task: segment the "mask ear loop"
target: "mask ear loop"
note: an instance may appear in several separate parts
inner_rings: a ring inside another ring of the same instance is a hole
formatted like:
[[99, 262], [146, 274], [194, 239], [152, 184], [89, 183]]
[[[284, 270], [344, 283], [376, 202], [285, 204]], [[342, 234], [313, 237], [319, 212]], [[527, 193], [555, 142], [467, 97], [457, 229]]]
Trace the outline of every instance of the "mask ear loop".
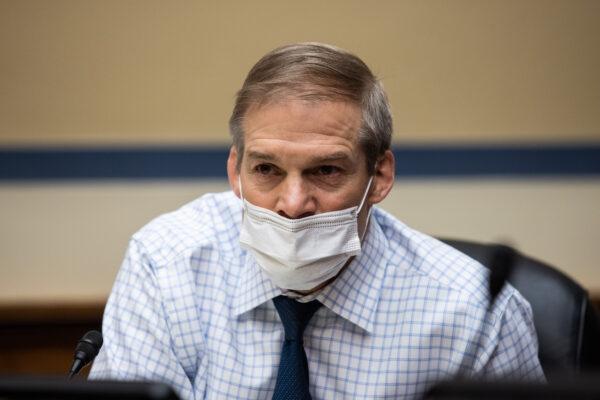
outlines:
[[[373, 179], [373, 174], [369, 179], [367, 186], [357, 210], [357, 218], [356, 216], [357, 220], [368, 195], [370, 190]], [[368, 214], [366, 219], [364, 231], [362, 233], [360, 240], [363, 241], [364, 237], [366, 234], [370, 219], [372, 208], [368, 209]]]
[[243, 189], [242, 191], [241, 177], [242, 176], [238, 175], [238, 188], [239, 186], [240, 195], [242, 202], [244, 202]]
[[238, 183], [240, 194], [240, 196], [242, 203], [243, 210], [246, 211], [243, 213], [242, 214], [242, 218], [244, 218], [246, 217], [246, 213], [247, 211], [248, 213], [247, 205], [243, 195], [243, 193], [241, 181], [241, 177], [242, 176], [238, 175]]
[[372, 175], [369, 179], [365, 192], [364, 192], [360, 203], [357, 210], [357, 216], [361, 211], [363, 206], [369, 193], [373, 179], [373, 177]]

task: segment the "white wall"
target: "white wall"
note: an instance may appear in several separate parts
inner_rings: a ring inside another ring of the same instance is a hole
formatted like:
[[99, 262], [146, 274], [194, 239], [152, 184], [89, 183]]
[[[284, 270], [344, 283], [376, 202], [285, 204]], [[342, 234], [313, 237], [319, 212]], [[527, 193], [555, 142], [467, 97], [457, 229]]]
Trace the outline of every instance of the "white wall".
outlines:
[[[158, 214], [172, 210], [206, 192], [227, 190], [227, 183], [223, 181], [157, 182], [36, 184], [0, 184], [0, 241], [2, 248], [0, 255], [0, 303], [105, 301], [131, 234]], [[600, 235], [600, 187], [598, 180], [554, 180], [540, 181], [518, 180], [400, 180], [382, 206], [416, 229], [435, 235], [485, 241], [507, 241], [526, 253], [556, 265], [594, 293], [600, 293], [600, 277], [597, 258], [598, 239]]]

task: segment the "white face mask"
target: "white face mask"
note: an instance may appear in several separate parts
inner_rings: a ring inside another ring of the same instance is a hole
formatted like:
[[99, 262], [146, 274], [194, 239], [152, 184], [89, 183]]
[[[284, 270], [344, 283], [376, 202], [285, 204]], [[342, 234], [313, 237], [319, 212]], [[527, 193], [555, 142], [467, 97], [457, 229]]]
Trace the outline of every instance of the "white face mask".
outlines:
[[241, 246], [251, 252], [258, 264], [279, 288], [303, 291], [312, 289], [337, 275], [350, 257], [357, 255], [361, 250], [361, 243], [358, 232], [358, 217], [369, 191], [373, 178], [371, 177], [359, 205], [342, 210], [322, 213], [299, 219], [289, 219], [269, 210], [253, 205], [244, 199], [240, 180], [239, 184], [244, 210], [240, 239]]

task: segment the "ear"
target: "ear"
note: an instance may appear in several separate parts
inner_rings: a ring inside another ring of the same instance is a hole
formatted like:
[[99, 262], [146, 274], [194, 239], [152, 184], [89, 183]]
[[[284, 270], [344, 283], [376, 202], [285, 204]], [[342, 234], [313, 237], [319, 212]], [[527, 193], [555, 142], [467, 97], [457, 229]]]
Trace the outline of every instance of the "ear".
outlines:
[[237, 197], [240, 197], [239, 178], [239, 171], [237, 167], [238, 154], [236, 149], [233, 145], [230, 150], [227, 162], [227, 170], [228, 180], [231, 188]]
[[395, 160], [391, 150], [387, 150], [381, 158], [377, 162], [373, 180], [373, 188], [368, 198], [368, 204], [376, 204], [385, 199], [393, 187], [395, 176]]

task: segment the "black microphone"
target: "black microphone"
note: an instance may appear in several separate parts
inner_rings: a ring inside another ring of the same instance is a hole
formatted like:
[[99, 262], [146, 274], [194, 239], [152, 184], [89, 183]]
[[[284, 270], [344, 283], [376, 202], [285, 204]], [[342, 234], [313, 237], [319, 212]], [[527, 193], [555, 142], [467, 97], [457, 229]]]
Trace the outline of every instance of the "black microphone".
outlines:
[[69, 373], [68, 379], [70, 379], [95, 358], [99, 351], [103, 343], [102, 333], [93, 330], [87, 332], [78, 342], [74, 355], [74, 360]]

